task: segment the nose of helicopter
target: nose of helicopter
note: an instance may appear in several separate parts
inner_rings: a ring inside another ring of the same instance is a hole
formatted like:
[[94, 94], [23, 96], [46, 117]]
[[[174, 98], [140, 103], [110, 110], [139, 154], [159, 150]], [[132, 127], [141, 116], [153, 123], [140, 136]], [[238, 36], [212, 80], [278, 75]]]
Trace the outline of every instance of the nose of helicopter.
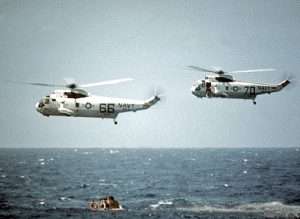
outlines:
[[39, 106], [39, 102], [37, 102], [35, 106], [37, 112], [41, 113], [41, 108]]
[[191, 89], [192, 94], [195, 95], [196, 95], [195, 88], [196, 90], [196, 86], [192, 86]]

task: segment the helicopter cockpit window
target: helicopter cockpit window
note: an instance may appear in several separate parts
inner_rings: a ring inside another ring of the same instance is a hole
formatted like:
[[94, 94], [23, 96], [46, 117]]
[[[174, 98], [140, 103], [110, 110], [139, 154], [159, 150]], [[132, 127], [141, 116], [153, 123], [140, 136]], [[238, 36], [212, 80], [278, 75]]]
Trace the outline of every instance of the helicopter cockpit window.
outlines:
[[76, 98], [74, 99], [80, 98], [87, 97], [87, 95], [80, 93], [70, 92], [66, 92], [63, 94], [69, 98]]
[[233, 80], [225, 77], [216, 77], [215, 79], [220, 82], [233, 82]]
[[45, 103], [44, 105], [42, 98], [39, 102], [38, 107], [40, 108], [44, 107]]
[[205, 82], [206, 81], [202, 80], [202, 87], [205, 87]]
[[49, 102], [49, 98], [46, 97], [44, 101], [45, 104], [49, 104], [50, 100]]

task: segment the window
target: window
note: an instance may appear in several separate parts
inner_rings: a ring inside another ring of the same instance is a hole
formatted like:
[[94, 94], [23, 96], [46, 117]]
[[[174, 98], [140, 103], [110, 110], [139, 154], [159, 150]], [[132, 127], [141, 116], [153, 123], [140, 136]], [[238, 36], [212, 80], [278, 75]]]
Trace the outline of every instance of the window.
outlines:
[[229, 90], [229, 88], [230, 87], [226, 86], [226, 90]]
[[225, 77], [216, 77], [215, 79], [220, 82], [233, 82], [233, 80]]
[[207, 82], [206, 85], [207, 88], [210, 88], [211, 86], [211, 82]]
[[52, 99], [53, 102], [57, 101], [55, 100], [57, 99]]
[[75, 103], [75, 105], [77, 108], [81, 105], [79, 103]]
[[69, 98], [73, 98], [77, 99], [78, 98], [87, 97], [87, 95], [80, 93], [70, 92], [66, 92], [63, 94]]

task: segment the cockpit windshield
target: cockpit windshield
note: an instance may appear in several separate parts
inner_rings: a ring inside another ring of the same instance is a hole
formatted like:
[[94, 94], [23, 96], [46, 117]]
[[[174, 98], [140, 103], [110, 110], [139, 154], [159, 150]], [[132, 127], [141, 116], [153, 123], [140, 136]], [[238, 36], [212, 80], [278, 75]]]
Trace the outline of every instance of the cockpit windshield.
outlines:
[[44, 104], [42, 100], [40, 100], [38, 106], [40, 108], [44, 107], [45, 104]]
[[49, 96], [47, 96], [43, 98], [39, 101], [38, 107], [41, 108], [48, 104], [49, 104], [50, 101]]
[[46, 97], [44, 100], [45, 105], [46, 104], [49, 104], [50, 100], [49, 101], [49, 97]]

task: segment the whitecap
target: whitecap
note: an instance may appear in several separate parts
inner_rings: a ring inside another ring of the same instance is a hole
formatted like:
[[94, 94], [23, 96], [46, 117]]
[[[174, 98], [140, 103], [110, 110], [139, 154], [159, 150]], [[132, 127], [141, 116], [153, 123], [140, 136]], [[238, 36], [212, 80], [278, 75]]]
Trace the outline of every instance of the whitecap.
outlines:
[[228, 186], [229, 188], [229, 185], [225, 183], [223, 186], [227, 188]]
[[291, 218], [298, 218], [300, 215], [300, 206], [294, 205], [287, 205], [280, 202], [274, 201], [275, 202], [258, 203], [254, 203], [242, 205], [231, 207], [214, 206], [202, 205], [184, 208], [177, 208], [177, 210], [188, 211], [200, 213], [202, 212], [215, 213], [244, 213], [261, 214], [265, 216], [265, 217], [276, 218], [280, 217]]
[[86, 188], [90, 186], [90, 184], [86, 184], [84, 183], [79, 186], [82, 188]]
[[45, 199], [39, 199], [39, 204], [41, 205], [45, 205]]
[[119, 153], [119, 150], [112, 150], [112, 148], [109, 152], [110, 154], [114, 154]]
[[159, 206], [166, 205], [173, 205], [173, 202], [169, 200], [160, 200], [159, 202], [155, 204], [151, 204], [150, 207], [153, 208], [158, 208]]
[[83, 152], [84, 155], [88, 155], [93, 153], [91, 152], [86, 151], [88, 152]]
[[6, 178], [7, 176], [4, 174], [1, 175], [2, 178]]
[[243, 174], [247, 174], [247, 170], [245, 170], [244, 169]]
[[243, 159], [243, 162], [246, 162], [244, 163], [248, 162], [248, 159]]
[[54, 161], [54, 158], [50, 158], [49, 161]]
[[42, 162], [46, 160], [43, 158], [41, 158], [37, 161]]
[[45, 162], [41, 162], [40, 165], [45, 165]]
[[25, 178], [25, 176], [23, 175], [21, 175], [20, 178]]
[[117, 188], [117, 184], [111, 183], [100, 182], [98, 185], [101, 186], [110, 186], [115, 188], [116, 186]]
[[71, 199], [67, 197], [63, 197], [63, 196], [58, 199], [62, 201], [67, 201]]

